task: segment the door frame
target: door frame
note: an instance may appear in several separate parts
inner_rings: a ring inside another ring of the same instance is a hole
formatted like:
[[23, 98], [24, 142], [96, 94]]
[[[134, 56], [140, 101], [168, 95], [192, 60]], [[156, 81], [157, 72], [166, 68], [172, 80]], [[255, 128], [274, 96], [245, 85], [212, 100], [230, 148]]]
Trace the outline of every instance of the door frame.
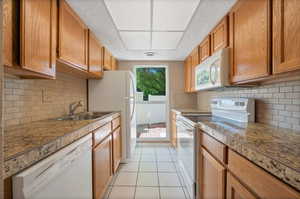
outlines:
[[[134, 74], [136, 79], [136, 69], [139, 68], [165, 68], [166, 86], [166, 110], [165, 114], [166, 122], [165, 120], [166, 126], [166, 137], [164, 138], [158, 138], [160, 137], [154, 138], [137, 138], [137, 142], [169, 142], [170, 140], [170, 124], [169, 120], [170, 114], [169, 116], [170, 108], [170, 97], [169, 92], [170, 94], [169, 81], [169, 66], [166, 64], [136, 64], [133, 68]], [[135, 81], [135, 88], [137, 88], [137, 81]]]

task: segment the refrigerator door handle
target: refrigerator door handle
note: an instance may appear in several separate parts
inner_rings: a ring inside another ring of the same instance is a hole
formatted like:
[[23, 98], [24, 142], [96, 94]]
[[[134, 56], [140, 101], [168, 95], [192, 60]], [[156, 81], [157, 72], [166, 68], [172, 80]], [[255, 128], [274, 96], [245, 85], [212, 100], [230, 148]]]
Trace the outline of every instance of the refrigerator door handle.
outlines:
[[130, 77], [132, 84], [132, 90], [133, 96], [129, 97], [129, 98], [133, 99], [133, 107], [132, 112], [130, 116], [130, 121], [134, 120], [133, 119], [134, 114], [135, 110], [136, 106], [135, 108], [136, 105], [135, 100], [136, 102], [135, 97], [135, 89], [134, 80], [132, 76], [130, 76]]

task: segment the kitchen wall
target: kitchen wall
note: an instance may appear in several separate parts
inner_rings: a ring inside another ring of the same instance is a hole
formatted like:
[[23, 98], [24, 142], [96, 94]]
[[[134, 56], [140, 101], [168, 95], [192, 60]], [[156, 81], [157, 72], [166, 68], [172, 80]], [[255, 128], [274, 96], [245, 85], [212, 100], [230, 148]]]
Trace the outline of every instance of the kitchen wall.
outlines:
[[86, 110], [87, 90], [87, 85], [86, 80], [77, 78], [71, 75], [58, 72], [55, 80], [43, 80], [39, 79], [35, 80], [31, 79], [21, 79], [15, 76], [9, 74], [5, 74], [4, 89], [5, 108], [4, 109], [4, 126], [8, 126], [21, 124], [44, 119], [59, 117], [68, 113], [69, 105], [70, 103], [82, 100], [84, 104], [84, 107], [79, 108], [78, 111]]
[[197, 95], [195, 94], [188, 94], [184, 92], [184, 69], [183, 62], [179, 61], [119, 61], [119, 70], [131, 70], [133, 71], [134, 66], [139, 65], [166, 65], [168, 66], [169, 76], [169, 90], [170, 104], [170, 108], [196, 108], [197, 106]]
[[204, 110], [210, 110], [209, 106], [209, 102], [212, 97], [247, 97], [256, 99], [256, 121], [280, 127], [298, 130], [300, 130], [300, 80], [295, 81], [290, 81], [278, 83], [268, 84], [263, 85], [249, 88], [227, 88], [216, 91], [202, 91], [198, 92], [198, 108]]

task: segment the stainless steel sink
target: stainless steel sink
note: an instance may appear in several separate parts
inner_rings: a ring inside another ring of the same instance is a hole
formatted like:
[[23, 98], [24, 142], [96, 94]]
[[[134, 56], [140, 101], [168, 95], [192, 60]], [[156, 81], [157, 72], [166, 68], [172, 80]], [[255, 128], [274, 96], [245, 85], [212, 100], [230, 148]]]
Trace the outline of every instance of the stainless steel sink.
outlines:
[[61, 117], [55, 119], [61, 121], [70, 120], [95, 120], [100, 118], [104, 116], [113, 113], [111, 112], [83, 112], [85, 113], [81, 113], [69, 116], [69, 115], [67, 116], [65, 116]]

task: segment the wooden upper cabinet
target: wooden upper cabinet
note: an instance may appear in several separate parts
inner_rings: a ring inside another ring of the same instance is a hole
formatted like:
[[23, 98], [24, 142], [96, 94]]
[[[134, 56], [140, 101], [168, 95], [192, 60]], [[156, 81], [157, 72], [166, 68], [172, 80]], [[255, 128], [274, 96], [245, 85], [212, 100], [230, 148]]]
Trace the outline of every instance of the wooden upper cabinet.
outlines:
[[22, 0], [21, 3], [21, 67], [31, 71], [40, 73], [46, 75], [55, 76], [56, 54], [56, 39], [57, 9], [57, 5], [55, 0], [45, 0], [41, 1], [27, 0]]
[[8, 0], [4, 0], [3, 3], [3, 56], [3, 62], [5, 66], [14, 66], [18, 65], [18, 60], [19, 44], [18, 46], [19, 32], [18, 17], [17, 13], [19, 12], [18, 7], [18, 2], [16, 1]]
[[184, 64], [184, 76], [185, 88], [185, 92], [191, 92], [191, 63], [192, 59], [191, 56], [188, 56], [185, 61]]
[[230, 13], [230, 46], [232, 50], [231, 55], [231, 65], [232, 69], [231, 74], [231, 81], [235, 83], [238, 82], [243, 82], [268, 76], [270, 73], [270, 36], [269, 25], [270, 15], [269, 17], [270, 9], [270, 0], [239, 0]]
[[90, 73], [95, 77], [102, 77], [103, 73], [103, 62], [102, 51], [102, 47], [101, 45], [96, 38], [94, 34], [90, 31], [89, 32], [89, 63], [89, 73]]
[[103, 47], [103, 51], [104, 63], [104, 69], [107, 70], [111, 70], [112, 68], [112, 56], [110, 52], [109, 52], [107, 48]]
[[253, 194], [244, 186], [233, 176], [231, 175], [233, 174], [228, 173], [227, 176], [227, 192], [226, 194], [228, 199], [259, 199], [258, 197]]
[[104, 195], [106, 189], [111, 178], [112, 174], [112, 150], [111, 152], [112, 146], [112, 141], [111, 136], [109, 136], [93, 149], [93, 191], [94, 199], [101, 199]]
[[87, 71], [88, 69], [88, 30], [86, 26], [77, 15], [66, 2], [65, 0], [59, 0], [59, 39], [58, 60], [77, 68]]
[[199, 184], [200, 198], [205, 199], [225, 199], [225, 187], [226, 168], [211, 156], [206, 150], [202, 149], [201, 150], [199, 160], [200, 165], [199, 172]]
[[111, 70], [117, 70], [118, 68], [118, 62], [116, 58], [112, 56], [111, 59]]
[[199, 61], [200, 63], [204, 61], [206, 59], [211, 55], [211, 47], [210, 36], [207, 36], [201, 43], [199, 46]]
[[211, 37], [211, 52], [212, 54], [217, 51], [228, 46], [228, 41], [229, 37], [228, 30], [228, 16], [225, 16], [222, 20], [213, 30], [210, 35]]
[[18, 1], [12, 0], [5, 0], [3, 3], [3, 56], [4, 64], [11, 73], [11, 71], [17, 75], [35, 78], [36, 77], [51, 78], [55, 78], [56, 56], [56, 50], [57, 2], [56, 0], [45, 0], [41, 1], [25, 0]]
[[191, 54], [191, 79], [190, 77], [191, 81], [190, 79], [191, 83], [190, 82], [191, 87], [190, 89], [193, 93], [195, 90], [195, 69], [196, 67], [199, 63], [199, 54], [198, 47], [194, 49]]
[[300, 68], [300, 13], [299, 15], [300, 7], [300, 0], [273, 0], [273, 73], [277, 74], [278, 73], [292, 71]]

